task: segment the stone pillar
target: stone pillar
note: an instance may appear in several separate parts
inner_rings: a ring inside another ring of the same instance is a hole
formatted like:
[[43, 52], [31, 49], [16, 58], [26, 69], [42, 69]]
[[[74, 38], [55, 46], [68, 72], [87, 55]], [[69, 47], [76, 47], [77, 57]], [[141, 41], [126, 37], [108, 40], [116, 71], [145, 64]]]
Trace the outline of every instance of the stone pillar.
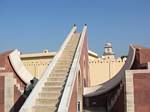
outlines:
[[10, 110], [12, 107], [14, 103], [14, 82], [13, 73], [4, 73], [5, 75], [5, 82], [4, 97], [4, 102], [5, 102], [4, 106], [5, 112], [10, 112]]
[[125, 74], [126, 82], [126, 86], [125, 84], [126, 88], [126, 112], [134, 112], [134, 107], [135, 109], [134, 104], [134, 90], [133, 79], [133, 75], [132, 71], [126, 70]]

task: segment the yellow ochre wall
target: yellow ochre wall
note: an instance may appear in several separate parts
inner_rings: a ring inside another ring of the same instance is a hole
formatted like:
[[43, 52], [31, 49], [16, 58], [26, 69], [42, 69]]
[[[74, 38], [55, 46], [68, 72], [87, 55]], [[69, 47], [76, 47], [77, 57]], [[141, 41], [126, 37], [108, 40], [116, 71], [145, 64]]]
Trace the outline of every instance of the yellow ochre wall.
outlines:
[[[121, 69], [125, 62], [126, 58], [125, 58], [122, 60], [121, 58], [117, 58], [116, 60], [115, 55], [106, 55], [101, 57], [101, 58], [95, 53], [91, 51], [90, 50], [88, 54], [89, 56], [89, 63], [90, 81], [90, 86], [92, 86], [103, 83], [107, 81], [117, 74], [117, 72]], [[29, 72], [35, 77], [39, 79], [41, 76], [43, 72], [46, 68], [51, 62], [54, 57], [56, 54], [56, 52], [48, 52], [48, 50], [46, 50], [41, 53], [37, 53], [23, 54], [20, 55], [22, 61]]]
[[89, 61], [90, 77], [90, 86], [92, 86], [100, 84], [105, 82], [109, 80], [117, 74], [120, 70], [124, 64], [126, 60], [126, 57], [122, 59], [120, 58], [115, 58], [115, 55], [112, 48], [112, 44], [110, 43], [106, 43], [104, 47], [104, 52], [102, 56], [100, 58], [97, 53], [94, 52], [89, 50]]
[[48, 65], [52, 60], [56, 53], [55, 52], [51, 52], [45, 51], [42, 53], [38, 53], [22, 54], [20, 56], [22, 61], [25, 66], [30, 73], [35, 77], [39, 79], [41, 76], [43, 72], [46, 68]]
[[124, 64], [126, 59], [121, 60], [120, 58], [116, 59], [115, 58], [113, 59], [107, 59], [109, 58], [103, 59], [94, 59], [90, 60], [92, 58], [89, 58], [89, 63], [90, 73], [90, 80], [91, 86], [100, 84], [105, 82], [112, 78], [122, 67]]

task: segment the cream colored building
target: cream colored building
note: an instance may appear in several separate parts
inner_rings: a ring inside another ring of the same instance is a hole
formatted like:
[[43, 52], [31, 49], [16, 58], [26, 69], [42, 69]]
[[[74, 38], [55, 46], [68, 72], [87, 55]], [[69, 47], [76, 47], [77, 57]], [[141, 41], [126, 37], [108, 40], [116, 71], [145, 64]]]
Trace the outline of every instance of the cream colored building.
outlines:
[[[91, 86], [99, 84], [104, 82], [112, 78], [121, 68], [124, 64], [126, 59], [125, 57], [123, 60], [120, 58], [115, 58], [115, 55], [112, 50], [112, 45], [110, 43], [106, 43], [105, 45], [104, 52], [103, 56], [99, 57], [98, 54], [91, 51], [88, 52], [89, 56], [89, 60], [90, 74], [90, 80]], [[49, 52], [48, 50], [44, 50], [42, 53], [38, 53], [22, 54], [20, 56], [23, 63], [29, 72], [35, 77], [39, 79], [41, 76], [41, 75], [46, 68], [50, 63], [54, 57], [56, 53], [57, 52]]]
[[90, 75], [90, 80], [91, 86], [101, 84], [99, 83], [103, 83], [107, 81], [113, 77], [121, 68], [124, 65], [126, 58], [123, 59], [119, 58], [115, 58], [115, 55], [112, 50], [112, 46], [111, 43], [106, 43], [104, 49], [104, 51], [103, 56], [99, 57], [98, 54], [95, 53], [91, 51], [89, 51], [89, 59]]
[[41, 76], [41, 75], [48, 65], [52, 60], [56, 53], [57, 52], [48, 52], [48, 50], [44, 50], [42, 53], [38, 53], [22, 54], [20, 55], [21, 59], [23, 62], [23, 63], [29, 72], [35, 77], [39, 79]]

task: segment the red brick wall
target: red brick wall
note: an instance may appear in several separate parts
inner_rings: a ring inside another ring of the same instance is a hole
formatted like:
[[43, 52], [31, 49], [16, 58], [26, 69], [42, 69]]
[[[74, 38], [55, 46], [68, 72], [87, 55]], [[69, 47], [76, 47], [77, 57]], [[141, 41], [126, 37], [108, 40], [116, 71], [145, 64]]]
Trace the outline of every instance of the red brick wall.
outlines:
[[139, 48], [141, 49], [136, 49], [136, 51], [135, 62], [133, 62], [137, 65], [140, 64], [144, 64], [150, 61], [150, 49], [146, 48]]
[[4, 79], [5, 81], [4, 77], [5, 76], [0, 76], [0, 112], [4, 112]]
[[133, 83], [134, 81], [134, 94], [135, 108], [135, 112], [150, 112], [150, 72], [149, 74], [143, 73], [144, 74], [140, 73], [137, 73], [139, 74], [134, 74]]
[[141, 65], [144, 64], [148, 64], [146, 63], [150, 61], [150, 48], [144, 48], [140, 47], [142, 48], [138, 47], [140, 48], [136, 48], [136, 53], [134, 63], [132, 66], [132, 69], [147, 69], [147, 66], [145, 65]]
[[75, 80], [74, 87], [73, 88], [73, 92], [71, 97], [71, 101], [69, 107], [69, 112], [77, 112], [77, 80]]
[[150, 49], [146, 48], [142, 48], [144, 49], [140, 49], [139, 52], [139, 58], [140, 64], [146, 63], [150, 61]]
[[[16, 79], [18, 84], [20, 84], [20, 85], [23, 91], [25, 87], [25, 84], [18, 76], [14, 70], [11, 64], [9, 58], [9, 54], [13, 51], [6, 51], [8, 52], [0, 53], [0, 67], [4, 67], [5, 69], [6, 70], [1, 70], [0, 73], [6, 73], [10, 72], [14, 74], [13, 75], [14, 79]], [[3, 111], [4, 103], [4, 80], [1, 76], [0, 79], [0, 106], [1, 112], [3, 112], [2, 109]], [[15, 102], [18, 101], [19, 97], [20, 99], [21, 94], [19, 90], [17, 89], [15, 85], [14, 86], [14, 100]]]
[[0, 67], [5, 67], [5, 70], [1, 70], [0, 72], [14, 72], [14, 71], [10, 63], [9, 59], [8, 55], [9, 57], [9, 54], [13, 51], [6, 51], [8, 52], [0, 53]]
[[6, 51], [8, 52], [0, 53], [0, 67], [5, 67], [5, 70], [1, 70], [0, 73], [9, 72], [13, 72], [14, 74], [14, 78], [17, 79], [17, 83], [19, 83], [23, 89], [25, 86], [25, 84], [17, 75], [11, 64], [8, 56], [9, 56], [9, 54], [13, 51]]
[[[87, 35], [86, 33], [85, 39], [83, 43], [82, 51], [81, 52], [80, 63], [79, 61], [80, 65], [80, 69], [81, 71], [80, 72], [81, 76], [81, 80], [83, 80], [84, 86], [88, 86], [89, 84], [89, 75], [88, 77], [89, 73], [88, 58], [88, 50], [87, 39]], [[78, 90], [77, 85], [77, 78], [74, 86], [73, 93], [71, 98], [71, 102], [69, 108], [69, 112], [77, 112], [77, 107], [78, 106], [77, 102], [78, 104], [77, 99], [77, 88]]]
[[89, 75], [89, 71], [88, 58], [88, 45], [87, 38], [87, 34], [86, 34], [82, 49], [81, 57], [80, 60], [81, 74], [83, 78], [83, 80], [84, 86], [88, 86], [90, 83], [89, 77], [90, 79]]

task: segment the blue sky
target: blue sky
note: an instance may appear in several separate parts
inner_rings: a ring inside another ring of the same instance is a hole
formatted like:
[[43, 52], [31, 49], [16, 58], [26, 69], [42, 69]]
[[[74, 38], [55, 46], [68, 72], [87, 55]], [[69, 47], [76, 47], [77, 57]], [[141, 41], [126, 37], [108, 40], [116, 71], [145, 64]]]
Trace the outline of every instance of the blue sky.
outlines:
[[0, 0], [0, 52], [16, 48], [23, 52], [39, 52], [45, 49], [49, 49], [51, 51], [57, 51], [71, 29], [73, 24], [76, 23], [80, 32], [85, 22], [88, 26], [88, 40], [90, 49], [101, 54], [103, 53], [103, 47], [106, 42], [112, 42], [114, 51], [117, 55], [122, 55], [127, 54], [128, 50], [129, 44], [139, 44], [150, 48], [150, 0]]

